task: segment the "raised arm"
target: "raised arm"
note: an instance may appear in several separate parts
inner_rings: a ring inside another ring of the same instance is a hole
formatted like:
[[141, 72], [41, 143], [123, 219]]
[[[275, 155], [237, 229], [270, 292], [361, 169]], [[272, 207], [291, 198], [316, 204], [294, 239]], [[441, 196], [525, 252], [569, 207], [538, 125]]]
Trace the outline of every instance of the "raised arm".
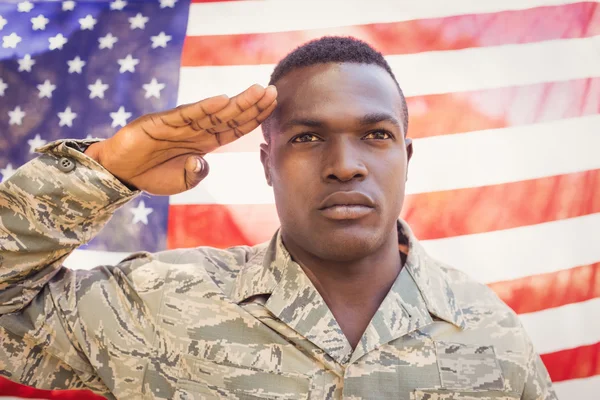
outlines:
[[[240, 137], [256, 128], [275, 108], [276, 88], [265, 88], [255, 85], [233, 98], [220, 96], [159, 113], [142, 116], [105, 141], [57, 141], [39, 149], [42, 155], [23, 166], [10, 178], [0, 184], [0, 374], [18, 382], [41, 388], [89, 388], [106, 396], [117, 389], [127, 391], [127, 381], [113, 378], [111, 370], [103, 367], [102, 360], [107, 357], [106, 343], [100, 339], [86, 340], [93, 331], [85, 331], [80, 315], [85, 313], [109, 332], [119, 331], [122, 319], [131, 317], [132, 307], [147, 308], [127, 280], [127, 274], [121, 268], [132, 269], [133, 259], [115, 267], [104, 266], [91, 271], [71, 271], [61, 266], [64, 260], [75, 248], [93, 239], [117, 209], [141, 191], [163, 195], [178, 193], [196, 186], [208, 173], [208, 166], [202, 157], [209, 152]], [[137, 361], [120, 359], [119, 364], [123, 369]], [[148, 349], [145, 339], [140, 339], [141, 349]], [[141, 311], [140, 319], [149, 317]], [[137, 324], [146, 325], [141, 319]]]
[[43, 155], [20, 168], [11, 178], [0, 184], [0, 315], [18, 310], [28, 304], [60, 267], [64, 259], [76, 248], [92, 239], [103, 227], [118, 207], [130, 200], [139, 190], [158, 195], [168, 195], [182, 192], [196, 186], [208, 173], [208, 166], [203, 156], [221, 146], [231, 142], [255, 129], [276, 107], [276, 91], [273, 86], [266, 89], [254, 84], [249, 89], [230, 99], [226, 96], [218, 96], [163, 112], [143, 116], [124, 127], [109, 139], [100, 142], [86, 141], [60, 141], [51, 143], [40, 149]]

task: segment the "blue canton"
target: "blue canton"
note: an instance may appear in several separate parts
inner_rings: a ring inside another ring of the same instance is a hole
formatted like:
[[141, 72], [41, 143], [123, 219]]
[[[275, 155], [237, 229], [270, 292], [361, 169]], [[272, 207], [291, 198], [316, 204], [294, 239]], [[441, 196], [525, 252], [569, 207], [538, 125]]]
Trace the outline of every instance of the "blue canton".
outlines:
[[[146, 113], [167, 109], [176, 106], [181, 54], [186, 29], [189, 5], [185, 0], [117, 1], [88, 2], [58, 1], [38, 2], [0, 2], [0, 179], [7, 179], [20, 166], [36, 156], [33, 149], [48, 142], [63, 138], [109, 137], [121, 127]], [[119, 211], [100, 235], [85, 247], [90, 249], [129, 252], [138, 250], [157, 251], [166, 248], [168, 197], [143, 196]]]

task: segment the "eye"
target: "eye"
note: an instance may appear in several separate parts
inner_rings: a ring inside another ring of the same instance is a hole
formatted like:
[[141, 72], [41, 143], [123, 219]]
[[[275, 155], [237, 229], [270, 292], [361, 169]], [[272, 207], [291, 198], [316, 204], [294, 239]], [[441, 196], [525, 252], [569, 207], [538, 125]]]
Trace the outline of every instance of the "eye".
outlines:
[[377, 130], [375, 131], [369, 132], [368, 134], [363, 137], [363, 139], [369, 140], [373, 139], [376, 140], [380, 140], [393, 139], [393, 135], [389, 132], [384, 130]]
[[294, 143], [304, 143], [320, 141], [321, 139], [316, 136], [316, 135], [308, 133], [303, 133], [292, 138], [291, 142]]

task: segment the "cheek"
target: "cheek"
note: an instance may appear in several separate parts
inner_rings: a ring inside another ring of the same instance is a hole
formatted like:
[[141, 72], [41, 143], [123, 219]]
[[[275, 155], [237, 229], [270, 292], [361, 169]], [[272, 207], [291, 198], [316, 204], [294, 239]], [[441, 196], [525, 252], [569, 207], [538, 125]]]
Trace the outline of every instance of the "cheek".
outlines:
[[314, 184], [319, 177], [315, 175], [316, 171], [316, 162], [308, 162], [305, 160], [290, 156], [286, 158], [284, 154], [280, 159], [275, 160], [272, 172], [272, 180], [273, 188], [277, 201], [284, 201], [288, 204], [301, 204], [310, 199]]
[[404, 197], [406, 178], [406, 165], [401, 156], [389, 157], [385, 161], [380, 158], [373, 169], [371, 170], [373, 175], [377, 176], [377, 184], [388, 204], [392, 206], [395, 203], [400, 203], [395, 205], [401, 206]]

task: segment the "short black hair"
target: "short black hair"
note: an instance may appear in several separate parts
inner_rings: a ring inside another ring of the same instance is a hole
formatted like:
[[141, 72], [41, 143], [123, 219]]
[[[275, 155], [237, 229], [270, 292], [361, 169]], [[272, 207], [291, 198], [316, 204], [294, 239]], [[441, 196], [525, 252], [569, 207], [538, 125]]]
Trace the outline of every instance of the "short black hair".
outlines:
[[[270, 78], [269, 85], [275, 84], [280, 79], [293, 70], [298, 68], [325, 63], [342, 63], [342, 62], [377, 65], [386, 70], [396, 83], [401, 96], [403, 127], [406, 136], [408, 129], [408, 110], [406, 100], [402, 90], [392, 70], [382, 54], [365, 42], [352, 37], [326, 36], [321, 38], [308, 42], [298, 47], [283, 58], [276, 66]], [[266, 141], [269, 142], [270, 128], [270, 117], [263, 124], [263, 133]]]

